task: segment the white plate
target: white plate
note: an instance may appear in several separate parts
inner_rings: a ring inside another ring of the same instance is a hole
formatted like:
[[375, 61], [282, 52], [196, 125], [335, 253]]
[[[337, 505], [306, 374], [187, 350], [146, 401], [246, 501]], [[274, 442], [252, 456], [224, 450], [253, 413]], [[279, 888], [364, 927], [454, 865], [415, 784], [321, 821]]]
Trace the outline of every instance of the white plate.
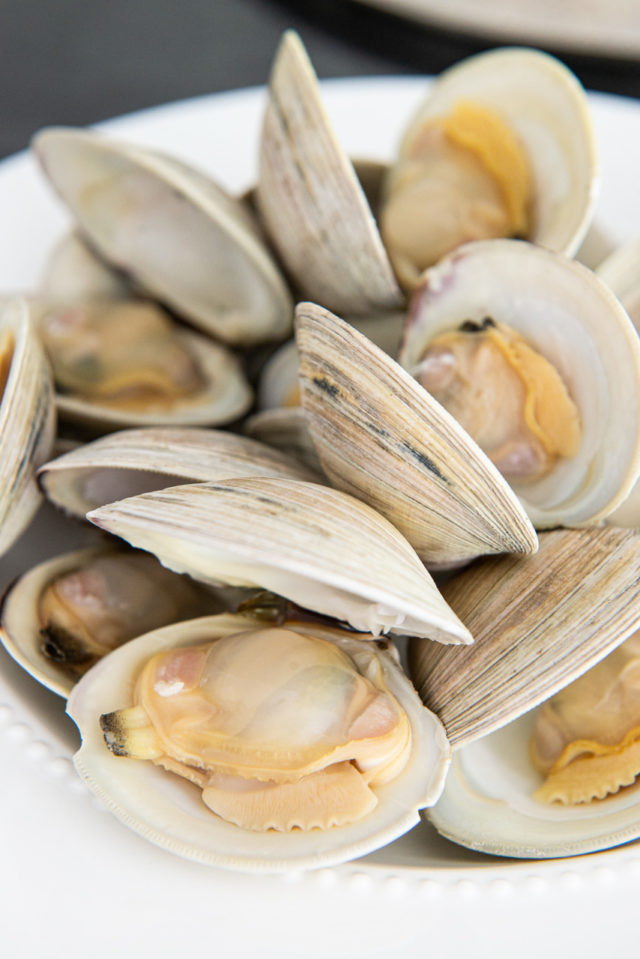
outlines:
[[403, 0], [360, 0], [369, 5], [379, 7], [391, 13], [443, 28], [486, 37], [495, 42], [523, 42], [550, 46], [559, 50], [618, 57], [635, 58], [640, 54], [640, 7], [635, 0], [523, 0]]
[[[454, 957], [471, 950], [474, 958], [518, 955], [520, 959], [538, 959], [539, 954], [601, 956], [614, 938], [616, 949], [634, 954], [636, 902], [640, 891], [640, 846], [635, 844], [603, 854], [545, 863], [510, 862], [473, 855], [442, 840], [425, 824], [406, 837], [356, 863], [303, 875], [264, 878], [221, 872], [173, 857], [134, 835], [102, 809], [77, 780], [71, 762], [78, 738], [61, 700], [37, 685], [0, 649], [0, 840], [5, 874], [0, 904], [0, 937], [5, 955], [61, 957], [132, 955], [172, 956], [205, 949], [223, 957], [424, 956]], [[209, 169], [231, 189], [241, 190], [253, 181], [263, 90], [250, 90], [178, 103], [108, 123], [112, 133], [174, 152]], [[28, 287], [36, 281], [47, 251], [66, 220], [27, 156], [20, 155], [0, 165], [0, 292]], [[428, 82], [417, 78], [327, 82], [324, 86], [326, 103], [345, 148], [353, 155], [388, 158]], [[594, 94], [592, 104], [603, 160], [603, 184], [597, 221], [616, 243], [639, 233], [640, 106], [634, 102]], [[0, 588], [26, 566], [68, 547], [82, 535], [48, 510], [0, 564]]]

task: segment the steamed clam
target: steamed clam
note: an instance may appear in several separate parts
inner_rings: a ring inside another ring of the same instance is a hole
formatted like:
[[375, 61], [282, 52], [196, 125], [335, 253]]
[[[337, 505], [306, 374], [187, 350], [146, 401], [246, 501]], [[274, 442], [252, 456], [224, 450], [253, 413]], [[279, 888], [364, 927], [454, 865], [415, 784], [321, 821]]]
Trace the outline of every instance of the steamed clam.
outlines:
[[528, 243], [512, 240], [491, 240], [465, 245], [425, 273], [413, 299], [399, 361], [440, 401], [458, 417], [505, 474], [537, 528], [598, 522], [626, 498], [640, 469], [640, 343], [625, 310], [602, 281], [581, 264]]
[[3, 597], [0, 621], [0, 637], [8, 652], [41, 683], [61, 695], [66, 696], [75, 682], [99, 659], [121, 644], [154, 628], [207, 613], [217, 612], [221, 607], [220, 598], [206, 589], [165, 569], [150, 555], [115, 547], [110, 545], [74, 551], [37, 565], [17, 580]]
[[640, 773], [640, 633], [636, 632], [603, 660], [541, 706], [537, 713], [530, 748], [531, 762], [544, 777], [544, 782], [533, 795], [547, 802], [582, 803], [605, 798], [632, 784]]
[[230, 351], [202, 335], [179, 325], [157, 304], [129, 299], [92, 299], [77, 301], [32, 301], [31, 308], [37, 318], [38, 331], [52, 366], [56, 389], [57, 405], [61, 416], [101, 430], [155, 424], [211, 425], [230, 422], [246, 412], [252, 401], [252, 393], [238, 360]]
[[553, 250], [574, 254], [590, 223], [598, 185], [598, 165], [594, 133], [585, 94], [574, 75], [559, 61], [538, 51], [507, 47], [470, 57], [440, 75], [405, 133], [398, 160], [389, 172], [380, 217], [382, 235], [401, 283], [411, 291], [423, 270], [466, 241], [518, 235]]
[[[479, 561], [443, 586], [444, 596], [473, 629], [476, 641], [467, 654], [454, 650], [446, 661], [435, 648], [411, 647], [411, 674], [427, 705], [442, 719], [455, 752], [443, 796], [428, 816], [440, 832], [462, 845], [498, 855], [541, 858], [577, 854], [613, 846], [640, 835], [640, 814], [637, 786], [632, 785], [636, 734], [633, 707], [637, 639], [630, 640], [640, 621], [638, 574], [640, 567], [640, 541], [636, 532], [605, 527], [581, 530], [559, 530], [541, 535], [538, 555], [517, 561], [507, 557]], [[533, 749], [541, 757], [557, 760], [561, 784], [564, 778], [564, 795], [601, 796], [615, 783], [623, 787], [605, 799], [594, 798], [574, 806], [548, 801], [539, 794], [545, 778], [530, 759], [530, 743], [537, 721], [546, 735]], [[578, 760], [579, 771], [559, 768], [572, 757]], [[536, 719], [535, 707], [552, 697]], [[578, 787], [565, 785], [573, 774], [578, 777]], [[617, 728], [603, 727], [610, 718], [618, 719]], [[629, 712], [621, 725], [619, 712]]]
[[[625, 308], [636, 330], [640, 336], [640, 240], [635, 238], [610, 253], [599, 265], [596, 271], [599, 276], [609, 287], [618, 298]], [[636, 528], [640, 527], [640, 487], [637, 483], [622, 504], [607, 518], [607, 522], [620, 526]]]
[[153, 553], [169, 568], [209, 583], [271, 590], [304, 608], [340, 620], [372, 638], [385, 633], [422, 636], [444, 643], [468, 643], [473, 640], [468, 630], [448, 608], [418, 556], [400, 532], [379, 513], [353, 497], [321, 485], [287, 478], [256, 477], [208, 483], [196, 483], [142, 494], [92, 510], [86, 517], [99, 527], [127, 540], [130, 544]]
[[382, 513], [405, 535], [425, 564], [437, 568], [460, 564], [481, 554], [498, 552], [529, 553], [538, 548], [535, 533], [511, 489], [474, 442], [436, 401], [400, 366], [342, 320], [313, 304], [303, 303], [296, 308], [296, 334], [301, 357], [300, 376], [302, 399], [310, 430], [323, 467], [333, 485], [361, 499]]
[[39, 132], [32, 145], [45, 173], [75, 217], [81, 230], [108, 264], [125, 272], [137, 287], [171, 306], [178, 314], [226, 343], [247, 345], [286, 337], [291, 325], [291, 299], [286, 285], [263, 239], [247, 205], [229, 195], [207, 176], [172, 158], [115, 141], [88, 130], [53, 128]]
[[351, 163], [338, 142], [324, 109], [316, 77], [299, 36], [291, 30], [284, 34], [272, 68], [262, 130], [256, 196], [257, 206], [269, 236], [302, 296], [347, 315], [367, 314], [396, 309], [402, 304], [402, 297], [368, 202]]
[[[359, 635], [296, 620], [271, 628], [247, 616], [228, 615], [201, 619], [150, 633], [114, 652], [79, 683], [69, 700], [69, 712], [81, 731], [84, 741], [75, 761], [78, 770], [115, 814], [149, 839], [184, 856], [235, 869], [269, 871], [318, 867], [364, 854], [408, 830], [417, 820], [417, 810], [434, 801], [441, 790], [450, 752], [440, 722], [424, 708], [393, 658], [381, 645], [361, 642]], [[97, 720], [100, 715], [108, 750]]]
[[263, 476], [281, 476], [313, 481], [315, 475], [300, 463], [260, 442], [229, 432], [196, 428], [153, 427], [116, 432], [77, 447], [43, 465], [38, 473], [38, 482], [47, 499], [70, 515], [82, 518], [91, 509], [126, 497], [188, 481], [222, 480], [234, 477]]

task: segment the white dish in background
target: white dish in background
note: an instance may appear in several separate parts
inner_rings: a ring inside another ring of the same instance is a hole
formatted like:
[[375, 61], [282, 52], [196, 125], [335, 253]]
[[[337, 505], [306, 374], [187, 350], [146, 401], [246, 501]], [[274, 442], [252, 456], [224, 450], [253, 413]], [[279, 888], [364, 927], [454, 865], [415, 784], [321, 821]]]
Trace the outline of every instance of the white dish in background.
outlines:
[[402, 0], [358, 0], [368, 5], [380, 8], [390, 13], [444, 29], [477, 35], [494, 42], [520, 42], [547, 46], [553, 49], [578, 53], [635, 59], [640, 53], [640, 7], [635, 0], [523, 0]]
[[[38, 685], [0, 649], [0, 758], [3, 768], [0, 796], [0, 836], [5, 866], [0, 937], [7, 954], [77, 957], [145, 954], [161, 957], [212, 948], [223, 957], [425, 956], [453, 957], [471, 949], [474, 959], [518, 955], [520, 959], [538, 959], [539, 954], [601, 956], [613, 941], [620, 952], [635, 942], [635, 911], [640, 888], [640, 844], [596, 855], [549, 862], [511, 862], [473, 854], [444, 841], [425, 823], [400, 840], [362, 860], [336, 868], [286, 877], [264, 877], [222, 872], [179, 859], [147, 843], [105, 812], [78, 781], [70, 759], [78, 743], [75, 727], [65, 714], [63, 701]], [[173, 152], [208, 169], [229, 189], [241, 191], [253, 181], [264, 91], [249, 90], [177, 103], [107, 123], [111, 133]], [[21, 155], [0, 163], [0, 296], [35, 284], [48, 251], [67, 220], [28, 156]], [[351, 155], [390, 159], [405, 123], [426, 91], [428, 80], [397, 78], [323, 83], [325, 101], [341, 141]], [[640, 233], [640, 104], [609, 96], [592, 95], [593, 113], [602, 155], [603, 183], [596, 221], [610, 242], [618, 243]], [[24, 568], [91, 536], [45, 509], [35, 525], [0, 563], [0, 589]]]

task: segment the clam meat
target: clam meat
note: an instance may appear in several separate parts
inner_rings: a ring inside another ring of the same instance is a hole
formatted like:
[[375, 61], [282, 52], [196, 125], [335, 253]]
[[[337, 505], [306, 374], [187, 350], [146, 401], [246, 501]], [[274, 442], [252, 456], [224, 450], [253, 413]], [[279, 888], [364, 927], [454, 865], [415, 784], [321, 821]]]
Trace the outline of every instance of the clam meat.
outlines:
[[34, 301], [32, 306], [44, 347], [52, 366], [57, 393], [57, 404], [61, 415], [103, 430], [129, 426], [178, 423], [197, 425], [228, 423], [245, 413], [252, 401], [252, 393], [236, 357], [226, 349], [204, 336], [179, 325], [155, 303], [130, 299], [89, 300], [62, 302]]
[[465, 242], [500, 237], [520, 237], [557, 251], [574, 254], [591, 221], [599, 181], [597, 149], [586, 96], [575, 76], [558, 60], [539, 51], [505, 47], [468, 58], [440, 74], [404, 135], [398, 159], [388, 173], [380, 215], [381, 232], [400, 282], [409, 291], [415, 287], [422, 271]]
[[23, 575], [9, 588], [3, 600], [0, 618], [0, 638], [11, 655], [39, 681], [60, 695], [67, 695], [74, 683], [99, 659], [121, 644], [154, 628], [204, 614], [218, 612], [222, 607], [221, 596], [186, 577], [179, 576], [162, 567], [156, 559], [148, 554], [110, 545], [74, 551], [39, 564]]
[[626, 498], [636, 479], [640, 465], [640, 340], [622, 306], [608, 288], [593, 272], [569, 258], [523, 241], [496, 239], [467, 244], [425, 272], [413, 297], [399, 361], [460, 421], [507, 478], [537, 529], [599, 522]]
[[69, 701], [69, 711], [82, 733], [83, 744], [74, 761], [82, 777], [127, 824], [163, 846], [189, 857], [238, 869], [276, 871], [298, 867], [311, 868], [359, 855], [406, 831], [417, 820], [417, 810], [438, 797], [448, 763], [449, 749], [440, 722], [424, 708], [384, 644], [362, 643], [358, 634], [296, 621], [270, 628], [248, 616], [226, 615], [196, 620], [147, 634], [110, 655], [77, 685]]

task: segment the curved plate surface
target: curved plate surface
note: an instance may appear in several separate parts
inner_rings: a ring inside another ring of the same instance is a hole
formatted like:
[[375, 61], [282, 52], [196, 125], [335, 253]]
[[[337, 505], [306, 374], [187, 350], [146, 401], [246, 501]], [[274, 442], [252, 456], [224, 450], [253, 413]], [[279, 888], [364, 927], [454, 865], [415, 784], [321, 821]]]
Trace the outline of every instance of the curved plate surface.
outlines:
[[476, 34], [494, 42], [520, 42], [549, 46], [554, 49], [589, 54], [634, 58], [640, 53], [640, 9], [635, 0], [566, 0], [558, 4], [557, 0], [486, 0], [479, 4], [476, 0], [359, 0], [399, 16], [467, 34]]
[[[9, 954], [38, 954], [45, 929], [48, 957], [84, 957], [88, 942], [95, 957], [142, 954], [165, 956], [216, 946], [216, 954], [233, 957], [422, 956], [428, 952], [448, 958], [472, 950], [474, 957], [536, 957], [548, 949], [550, 922], [556, 952], [598, 957], [609, 948], [610, 926], [616, 920], [616, 947], [633, 949], [635, 904], [640, 893], [640, 845], [632, 844], [613, 851], [565, 861], [515, 862], [477, 855], [449, 844], [424, 823], [389, 846], [357, 862], [312, 873], [270, 878], [222, 872], [180, 859], [145, 842], [105, 812], [78, 781], [70, 760], [79, 743], [75, 727], [65, 714], [63, 701], [37, 684], [0, 649], [0, 757], [4, 768], [0, 804], [0, 834], [10, 879], [4, 887], [2, 942]], [[248, 90], [174, 104], [107, 123], [112, 133], [174, 152], [211, 170], [228, 188], [241, 191], [253, 181], [264, 90]], [[48, 252], [67, 220], [28, 157], [20, 155], [0, 164], [0, 295], [28, 288], [36, 282]], [[590, 258], [597, 261], [609, 247], [638, 233], [637, 172], [640, 167], [640, 106], [630, 101], [595, 94], [591, 100], [602, 153], [603, 182], [596, 231], [589, 240]], [[323, 85], [326, 105], [349, 154], [389, 159], [409, 116], [426, 92], [428, 79], [331, 81]], [[37, 522], [0, 563], [0, 589], [25, 568], [58, 552], [95, 541], [95, 535], [43, 508]], [[577, 907], [600, 917], [586, 929], [574, 919]]]

